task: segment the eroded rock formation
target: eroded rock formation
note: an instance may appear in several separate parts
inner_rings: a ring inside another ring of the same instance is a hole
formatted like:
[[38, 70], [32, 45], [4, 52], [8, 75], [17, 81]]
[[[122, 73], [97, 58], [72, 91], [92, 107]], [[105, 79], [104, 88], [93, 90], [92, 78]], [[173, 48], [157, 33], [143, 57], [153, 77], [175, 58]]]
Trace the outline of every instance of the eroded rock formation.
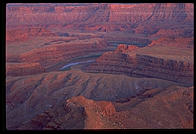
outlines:
[[[146, 77], [151, 77], [169, 80], [181, 83], [188, 84], [193, 84], [193, 57], [191, 56], [192, 50], [187, 48], [183, 48], [179, 50], [176, 48], [156, 46], [152, 47], [148, 47], [137, 49], [132, 51], [132, 49], [128, 49], [129, 47], [125, 45], [126, 46], [119, 46], [119, 47], [116, 51], [112, 52], [107, 52], [105, 53], [100, 57], [96, 60], [96, 63], [93, 63], [88, 67], [84, 70], [91, 72], [96, 72], [124, 74], [131, 76]], [[172, 55], [175, 54], [175, 56]]]
[[[184, 3], [172, 4], [161, 3], [153, 4], [100, 4], [92, 4], [89, 7], [88, 4], [81, 4], [79, 7], [73, 4], [69, 5], [60, 5], [50, 4], [50, 6], [44, 6], [44, 4], [37, 7], [31, 5], [27, 6], [22, 5], [17, 7], [10, 4], [6, 7], [7, 14], [6, 19], [7, 26], [26, 25], [45, 25], [49, 26], [54, 24], [58, 25], [64, 25], [64, 27], [74, 29], [88, 30], [109, 31], [129, 31], [134, 29], [132, 28], [139, 27], [134, 31], [137, 33], [143, 33], [150, 34], [154, 33], [160, 29], [172, 25], [187, 24], [193, 25], [193, 4]], [[24, 15], [28, 14], [28, 16]]]
[[[11, 3], [6, 5], [6, 128], [9, 130], [54, 130], [77, 129], [126, 129], [183, 128], [193, 128], [193, 62], [194, 32], [193, 3], [166, 3], [134, 4], [98, 3], [94, 4], [86, 3], [77, 3], [55, 4], [45, 3], [33, 4]], [[60, 69], [64, 66], [77, 63], [83, 63], [90, 59], [96, 62], [80, 65], [66, 70]]]
[[[50, 46], [45, 47], [27, 52], [20, 55], [20, 61], [25, 62], [38, 62], [45, 66], [53, 64], [59, 61], [68, 61], [72, 59], [73, 58], [86, 55], [86, 54], [96, 52], [103, 51], [107, 50], [107, 43], [102, 40], [98, 39], [92, 39], [90, 40], [81, 40], [78, 42], [77, 40], [73, 42], [69, 43], [59, 44], [54, 44]], [[42, 55], [41, 57], [39, 56]]]
[[36, 36], [54, 36], [55, 34], [51, 32], [50, 31], [45, 29], [41, 27], [23, 27], [22, 26], [15, 28], [6, 30], [6, 41], [23, 41]]
[[[7, 61], [8, 61], [12, 64], [7, 64], [7, 75], [13, 75], [11, 76], [18, 75], [24, 75], [38, 73], [45, 72], [45, 70], [54, 66], [57, 64], [62, 64], [61, 66], [75, 58], [76, 58], [99, 52], [104, 52], [109, 50], [109, 48], [106, 42], [102, 39], [96, 38], [91, 39], [79, 40], [75, 40], [68, 42], [64, 41], [64, 40], [59, 44], [55, 42], [51, 42], [50, 44], [40, 48], [36, 48], [26, 52], [19, 54], [20, 55], [7, 56]], [[57, 67], [53, 69], [58, 69], [58, 67]]]
[[73, 97], [67, 100], [62, 100], [57, 104], [49, 106], [49, 107], [32, 118], [28, 121], [23, 123], [16, 128], [22, 130], [51, 130], [74, 129], [115, 129], [124, 128], [133, 129], [137, 128], [141, 129], [148, 128], [193, 128], [193, 87], [187, 88], [176, 86], [170, 86], [164, 90], [156, 89], [151, 89], [146, 91], [135, 97], [129, 98], [129, 100], [125, 102], [120, 102], [98, 101], [88, 99], [82, 96]]

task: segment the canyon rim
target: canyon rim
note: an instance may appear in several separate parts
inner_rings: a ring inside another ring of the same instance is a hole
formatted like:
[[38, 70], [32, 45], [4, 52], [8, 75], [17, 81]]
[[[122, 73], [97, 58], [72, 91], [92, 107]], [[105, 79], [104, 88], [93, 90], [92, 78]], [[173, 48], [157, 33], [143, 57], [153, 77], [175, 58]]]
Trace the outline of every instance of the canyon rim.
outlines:
[[194, 74], [194, 7], [193, 3], [110, 3], [7, 3], [6, 8], [6, 97], [6, 128], [9, 130], [67, 130], [90, 129], [193, 129], [193, 102], [194, 98], [193, 94], [194, 86], [193, 80]]

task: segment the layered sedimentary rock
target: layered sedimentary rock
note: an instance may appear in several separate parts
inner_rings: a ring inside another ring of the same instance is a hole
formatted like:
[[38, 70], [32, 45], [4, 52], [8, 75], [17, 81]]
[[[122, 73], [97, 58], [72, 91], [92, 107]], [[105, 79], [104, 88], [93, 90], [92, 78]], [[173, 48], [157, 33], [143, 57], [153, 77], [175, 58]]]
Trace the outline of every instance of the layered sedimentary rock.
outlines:
[[20, 26], [20, 27], [13, 28], [6, 30], [6, 41], [23, 41], [36, 36], [54, 36], [55, 34], [51, 32], [50, 31], [45, 29], [41, 27], [24, 27]]
[[[172, 82], [157, 79], [149, 78], [133, 78], [126, 76], [122, 75], [100, 74], [96, 74], [86, 73], [79, 71], [68, 71], [62, 72], [55, 72], [45, 73], [34, 75], [23, 76], [15, 77], [8, 77], [6, 80], [6, 125], [8, 129], [18, 129], [32, 119], [33, 119], [30, 126], [26, 127], [26, 129], [40, 129], [47, 126], [39, 124], [48, 124], [48, 128], [52, 129], [52, 123], [49, 125], [48, 123], [51, 119], [53, 123], [54, 119], [55, 120], [61, 119], [62, 128], [80, 128], [85, 126], [81, 124], [83, 123], [86, 113], [89, 117], [89, 113], [84, 112], [84, 110], [78, 106], [73, 110], [71, 105], [65, 107], [66, 105], [65, 101], [70, 98], [74, 96], [84, 96], [90, 99], [102, 101], [118, 101], [122, 102], [123, 99], [133, 97], [139, 95], [147, 90], [154, 89], [160, 89], [156, 91], [160, 91], [163, 90], [172, 85], [177, 84]], [[109, 104], [108, 108], [113, 106], [109, 103], [101, 103], [101, 111], [105, 109], [108, 104]], [[88, 106], [88, 101], [79, 101], [87, 108], [91, 108], [91, 102]], [[48, 109], [52, 115], [45, 115]], [[71, 125], [77, 122], [79, 123], [75, 127]], [[108, 111], [106, 110], [103, 114], [107, 115]], [[89, 120], [90, 122], [93, 121], [91, 116]], [[71, 109], [71, 113], [67, 113], [70, 111], [67, 107]], [[69, 123], [64, 121], [66, 120], [70, 121]], [[81, 114], [80, 110], [83, 111]], [[56, 110], [59, 109], [60, 111]]]
[[[72, 97], [68, 99], [68, 96], [66, 96], [68, 87], [63, 90], [51, 91], [50, 98], [46, 100], [51, 103], [46, 103], [40, 102], [41, 100], [37, 98], [36, 91], [33, 91], [29, 98], [23, 102], [16, 105], [12, 104], [12, 111], [11, 108], [11, 101], [7, 102], [8, 107], [7, 123], [8, 129], [31, 130], [51, 130], [74, 129], [99, 129], [132, 128], [193, 128], [193, 87], [188, 88], [177, 86], [169, 86], [163, 90], [159, 88], [152, 88], [145, 91], [139, 94], [135, 97], [127, 97], [128, 100], [124, 102], [96, 101], [82, 96]], [[27, 111], [24, 118], [20, 118], [23, 116], [14, 116], [14, 113], [22, 114]], [[46, 95], [42, 94], [38, 97], [43, 97]], [[38, 85], [39, 89], [41, 92], [41, 87], [42, 86]], [[14, 91], [11, 91], [9, 95], [13, 94]], [[29, 110], [33, 108], [38, 110]], [[42, 80], [41, 84], [46, 80]], [[24, 91], [21, 95], [25, 95]], [[57, 94], [62, 94], [61, 97]], [[17, 121], [17, 125], [11, 123], [16, 123]], [[53, 78], [46, 76], [50, 79]], [[28, 102], [31, 105], [27, 105]], [[123, 92], [123, 88], [121, 91]], [[12, 117], [12, 121], [10, 120]]]
[[[124, 42], [131, 45], [136, 45], [140, 47], [146, 46], [151, 43], [151, 40], [145, 37], [143, 37], [144, 35], [137, 35], [135, 36], [134, 34], [130, 34], [130, 35], [126, 33], [123, 33], [119, 34], [115, 32], [112, 32], [110, 35], [106, 34], [105, 34], [103, 38], [109, 42], [110, 44], [114, 43], [114, 44], [116, 43], [123, 44], [123, 42]], [[141, 36], [143, 36], [141, 37], [139, 36]]]
[[137, 53], [136, 58], [136, 59], [138, 66], [136, 67], [136, 71], [133, 71], [133, 74], [153, 77], [156, 78], [162, 78], [168, 80], [172, 80], [181, 83], [193, 84], [193, 63], [189, 61], [183, 61], [169, 60], [171, 59], [166, 60], [162, 58], [158, 58], [146, 55], [138, 55]]
[[178, 25], [183, 24], [193, 25], [193, 4], [186, 4], [182, 3], [176, 4], [162, 4], [158, 3], [156, 4], [92, 4], [90, 5], [86, 4], [82, 4], [79, 6], [72, 4], [68, 5], [64, 4], [63, 5], [51, 4], [47, 6], [43, 4], [38, 7], [34, 5], [24, 6], [26, 5], [16, 6], [9, 4], [6, 8], [6, 20], [7, 26], [26, 25], [45, 25], [49, 26], [54, 24], [64, 26], [64, 27], [73, 29], [107, 31], [130, 31], [134, 28], [138, 27], [135, 32], [138, 33], [154, 33], [161, 28], [166, 27], [172, 25]]
[[40, 65], [40, 63], [7, 63], [6, 66], [6, 75], [9, 76], [14, 76], [29, 75], [34, 74], [41, 73], [45, 72], [45, 68]]
[[[131, 51], [127, 50], [128, 46], [124, 46], [124, 48], [120, 45], [120, 51], [119, 52], [119, 47], [116, 51], [112, 52], [107, 52], [105, 53], [100, 57], [96, 60], [96, 63], [93, 63], [86, 68], [85, 70], [89, 72], [96, 72], [124, 74], [131, 76], [146, 77], [151, 77], [169, 80], [181, 83], [188, 84], [193, 84], [193, 52], [190, 48], [185, 48], [167, 47], [159, 46], [147, 47], [138, 49]], [[121, 50], [122, 48], [125, 50], [123, 51]]]
[[189, 37], [193, 37], [194, 33], [194, 29], [193, 29], [189, 27], [183, 26], [185, 27], [175, 28], [170, 27], [167, 29], [160, 29], [159, 31], [152, 35], [152, 37], [157, 37], [157, 36], [162, 38], [166, 37], [164, 38], [177, 38], [182, 37], [186, 38]]
[[[193, 4], [183, 3], [176, 3], [126, 4], [114, 3], [110, 4], [104, 3], [98, 4], [81, 3], [51, 4], [47, 3], [33, 4], [12, 3], [6, 5], [6, 128], [9, 130], [53, 130], [76, 129], [133, 129], [137, 128], [141, 129], [168, 128], [193, 128], [193, 39]], [[62, 66], [75, 65], [75, 63], [84, 63], [83, 60], [96, 59], [97, 62], [76, 66], [77, 69], [66, 70], [60, 69]], [[113, 49], [118, 45], [117, 50]]]
[[186, 38], [182, 37], [171, 38], [173, 37], [171, 36], [172, 37], [168, 37], [160, 36], [162, 37], [156, 40], [154, 40], [148, 45], [151, 46], [157, 45], [161, 46], [176, 47], [183, 48], [187, 49], [185, 48], [193, 48], [194, 44], [194, 40], [193, 37]]
[[[44, 45], [43, 47], [35, 48], [29, 51], [27, 51], [17, 55], [8, 55], [7, 57], [7, 61], [9, 61], [6, 68], [7, 72], [8, 73], [5, 74], [14, 76], [19, 75], [24, 75], [44, 72], [49, 68], [54, 68], [54, 70], [58, 70], [59, 67], [75, 58], [81, 57], [84, 56], [95, 53], [104, 52], [109, 50], [109, 48], [107, 44], [108, 43], [103, 40], [98, 38], [91, 38], [93, 39], [76, 40], [72, 40], [68, 42], [65, 40], [53, 41], [46, 43], [42, 44]], [[58, 67], [52, 67], [56, 65], [57, 64], [59, 64]]]
[[107, 43], [100, 39], [94, 39], [96, 38], [89, 40], [76, 40], [72, 42], [65, 43], [59, 44], [54, 44], [41, 48], [32, 50], [25, 53], [21, 54], [19, 58], [21, 62], [38, 62], [44, 66], [47, 66], [55, 63], [61, 61], [68, 61], [72, 59], [73, 58], [86, 55], [87, 54], [95, 52], [103, 51], [107, 50]]

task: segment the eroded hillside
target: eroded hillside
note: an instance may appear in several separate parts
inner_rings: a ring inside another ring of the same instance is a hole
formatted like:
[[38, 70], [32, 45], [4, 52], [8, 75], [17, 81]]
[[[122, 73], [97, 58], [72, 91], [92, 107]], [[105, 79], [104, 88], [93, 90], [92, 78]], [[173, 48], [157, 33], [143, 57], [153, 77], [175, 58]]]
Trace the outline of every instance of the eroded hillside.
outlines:
[[194, 85], [193, 80], [194, 74], [193, 70], [194, 66], [193, 56], [194, 40], [194, 22], [193, 3], [150, 3], [141, 4], [131, 3], [127, 4], [117, 3], [44, 3], [37, 4], [25, 3], [11, 3], [6, 5], [6, 121], [6, 126], [8, 130], [53, 130], [76, 129], [138, 129], [193, 128], [193, 93]]

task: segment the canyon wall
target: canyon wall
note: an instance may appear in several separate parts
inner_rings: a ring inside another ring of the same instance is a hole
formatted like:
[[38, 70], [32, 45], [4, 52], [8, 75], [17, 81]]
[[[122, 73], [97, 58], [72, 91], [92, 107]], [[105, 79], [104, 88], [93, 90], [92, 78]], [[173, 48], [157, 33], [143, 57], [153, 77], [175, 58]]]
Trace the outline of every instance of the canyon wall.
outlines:
[[[153, 50], [153, 47], [143, 48], [143, 50], [147, 49], [146, 53], [140, 52], [138, 52], [142, 50], [140, 49], [134, 48], [133, 50], [128, 47], [129, 46], [124, 45], [124, 48], [122, 44], [116, 51], [112, 52], [107, 52], [97, 59], [95, 63], [93, 63], [86, 68], [83, 69], [87, 71], [88, 72], [99, 72], [108, 73], [121, 74], [125, 74], [130, 76], [145, 77], [151, 77], [169, 80], [185, 84], [193, 84], [193, 60], [191, 57], [185, 56], [185, 59], [182, 58], [184, 56], [179, 56], [181, 59], [173, 59], [173, 57], [171, 54], [170, 58], [166, 53], [165, 57], [164, 55], [158, 56], [160, 55], [152, 55], [147, 53], [149, 51], [156, 52], [157, 48]], [[164, 52], [165, 47], [161, 47], [157, 49], [161, 50], [160, 51]], [[165, 50], [167, 54], [170, 51], [166, 50]]]
[[172, 38], [172, 36], [168, 37], [161, 36], [159, 39], [153, 40], [150, 44], [149, 42], [149, 46], [157, 45], [161, 46], [170, 47], [176, 47], [184, 49], [189, 48], [193, 48], [194, 46], [194, 38], [192, 37], [185, 38], [181, 37], [176, 37]]
[[24, 52], [18, 55], [8, 56], [7, 59], [8, 64], [6, 66], [6, 73], [8, 76], [29, 75], [31, 74], [44, 72], [48, 70], [49, 67], [51, 72], [51, 68], [54, 68], [54, 70], [57, 70], [61, 67], [58, 65], [58, 67], [52, 67], [58, 64], [59, 64], [62, 66], [69, 62], [75, 58], [79, 58], [83, 56], [87, 56], [90, 54], [102, 53], [109, 50], [110, 49], [107, 44], [107, 42], [102, 39], [98, 38], [91, 38], [93, 39], [76, 40], [72, 40], [74, 41], [67, 42], [63, 40], [59, 45], [58, 42], [51, 42], [43, 44], [44, 46], [40, 48], [36, 48], [29, 51]]
[[30, 26], [32, 27], [18, 26], [20, 27], [16, 27], [12, 29], [7, 29], [6, 32], [6, 41], [12, 41], [10, 42], [18, 41], [22, 41], [26, 40], [30, 38], [32, 38], [36, 36], [55, 36], [55, 34], [44, 28], [40, 27]]
[[[146, 90], [154, 89], [159, 88], [157, 89], [163, 90], [172, 85], [176, 83], [172, 82], [150, 78], [137, 78], [121, 75], [101, 74], [85, 73], [81, 71], [72, 70], [70, 71], [54, 71], [47, 73], [14, 77], [7, 77], [6, 82], [6, 125], [8, 129], [18, 129], [22, 126], [26, 124], [26, 128], [33, 129], [40, 129], [48, 125], [48, 129], [52, 129], [49, 126], [54, 126], [52, 124], [48, 124], [51, 121], [55, 121], [52, 119], [58, 119], [62, 118], [62, 125], [66, 128], [80, 128], [85, 126], [81, 125], [86, 117], [86, 113], [84, 110], [79, 104], [77, 108], [72, 107], [73, 105], [69, 103], [65, 101], [75, 96], [83, 96], [89, 99], [92, 99], [89, 104], [85, 99], [82, 99], [81, 104], [82, 105], [89, 110], [94, 107], [93, 105], [95, 104], [95, 109], [97, 104], [92, 101], [116, 101], [120, 99], [129, 98], [137, 95], [142, 93]], [[101, 114], [104, 116], [111, 115], [115, 111], [113, 106], [112, 107], [111, 102], [107, 103], [102, 102], [99, 109]], [[87, 113], [88, 116], [90, 116], [90, 122], [95, 125], [93, 121], [92, 117], [97, 118], [96, 116], [92, 116]], [[50, 118], [46, 119], [47, 115], [45, 116], [47, 110], [49, 110]], [[74, 125], [72, 124], [78, 122], [78, 125]], [[65, 121], [67, 120], [71, 121], [68, 123]], [[58, 115], [58, 112], [63, 113]], [[27, 125], [28, 124], [28, 121], [30, 126]], [[111, 111], [110, 108], [113, 108]], [[90, 113], [93, 111], [89, 111]], [[79, 113], [82, 112], [83, 114]]]
[[81, 4], [79, 7], [74, 4], [67, 5], [65, 4], [60, 5], [54, 4], [50, 4], [50, 6], [45, 6], [42, 4], [36, 7], [33, 4], [28, 6], [23, 5], [21, 6], [15, 6], [12, 4], [8, 4], [6, 8], [6, 25], [10, 27], [20, 25], [40, 25], [50, 27], [50, 25], [60, 25], [64, 27], [74, 29], [104, 31], [131, 31], [136, 28], [135, 33], [153, 33], [157, 31], [161, 28], [166, 28], [171, 25], [175, 26], [182, 25], [193, 25], [193, 4], [189, 3], [183, 4], [184, 3], [175, 4], [171, 3], [167, 4], [166, 3], [148, 4], [108, 4]]
[[[82, 40], [78, 41], [78, 40], [71, 42], [59, 44], [54, 44], [38, 49], [37, 49], [21, 54], [19, 58], [21, 62], [38, 62], [44, 66], [47, 66], [53, 64], [62, 60], [67, 61], [71, 60], [73, 58], [86, 55], [90, 53], [103, 51], [107, 50], [107, 43], [100, 39], [97, 39], [93, 38], [95, 39], [86, 40]], [[43, 54], [42, 55], [42, 56], [39, 55]]]
[[[81, 73], [77, 74], [76, 72], [62, 73], [53, 72], [53, 73], [42, 75], [31, 76], [26, 79], [23, 77], [8, 80], [7, 97], [6, 101], [8, 114], [6, 115], [8, 129], [27, 130], [45, 130], [78, 129], [86, 128], [87, 129], [129, 128], [183, 128], [193, 128], [193, 87], [186, 88], [184, 87], [173, 85], [167, 86], [163, 89], [152, 87], [137, 95], [138, 96], [127, 97], [127, 101], [124, 102], [106, 101], [107, 100], [97, 101], [92, 98], [90, 99], [80, 95], [76, 96], [72, 96], [68, 93], [74, 93], [71, 87], [75, 82], [75, 77], [78, 76], [82, 78], [78, 81], [83, 81], [89, 75], [92, 79], [100, 81], [100, 79], [106, 82], [106, 86], [113, 88], [111, 84], [107, 83], [111, 78], [110, 75], [106, 75], [94, 76], [86, 73]], [[115, 76], [111, 76], [117, 78], [116, 85], [121, 87], [122, 77], [113, 75]], [[45, 83], [52, 83], [53, 86], [48, 86], [44, 88]], [[131, 82], [130, 77], [124, 76], [120, 76], [130, 80], [127, 81]], [[24, 87], [17, 86], [22, 82], [24, 82]], [[93, 84], [93, 80], [88, 82], [89, 86]], [[150, 87], [152, 83], [150, 79], [148, 86]], [[119, 91], [123, 92], [127, 89], [127, 87]], [[77, 86], [82, 85], [86, 85], [81, 83], [77, 83]], [[145, 83], [144, 82], [141, 77], [141, 83]], [[165, 83], [159, 82], [165, 86]], [[114, 95], [110, 93], [110, 97]], [[89, 87], [88, 91], [92, 90]], [[16, 90], [12, 89], [16, 87]], [[100, 87], [103, 90], [107, 90]], [[131, 90], [134, 88], [128, 88]], [[102, 94], [103, 97], [106, 94]]]
[[[194, 46], [193, 29], [193, 4], [175, 3], [126, 4], [114, 3], [98, 3], [94, 4], [84, 3], [59, 3], [53, 4], [47, 3], [33, 4], [11, 3], [6, 5], [6, 121], [6, 126], [8, 130], [54, 130], [77, 129], [128, 129], [193, 128], [193, 81], [194, 73], [193, 50]], [[84, 62], [92, 58], [93, 62], [96, 57], [95, 62], [77, 66], [67, 70], [59, 69], [65, 66]]]

